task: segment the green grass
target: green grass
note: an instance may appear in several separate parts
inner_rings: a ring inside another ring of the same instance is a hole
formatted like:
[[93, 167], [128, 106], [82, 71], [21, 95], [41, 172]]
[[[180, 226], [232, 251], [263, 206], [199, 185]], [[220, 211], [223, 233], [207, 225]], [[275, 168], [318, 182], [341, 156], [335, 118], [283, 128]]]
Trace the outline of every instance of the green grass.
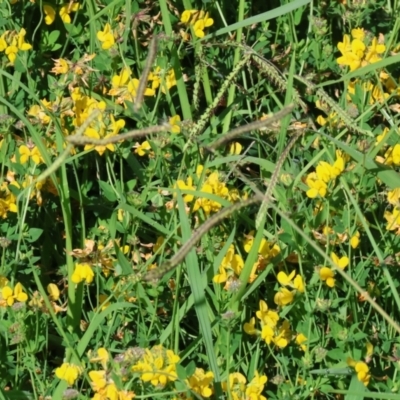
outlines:
[[130, 399], [134, 398], [208, 399], [398, 399], [400, 281], [398, 271], [400, 248], [400, 151], [398, 123], [399, 73], [398, 2], [379, 2], [238, 1], [86, 2], [68, 11], [69, 3], [0, 2], [0, 184], [0, 399]]

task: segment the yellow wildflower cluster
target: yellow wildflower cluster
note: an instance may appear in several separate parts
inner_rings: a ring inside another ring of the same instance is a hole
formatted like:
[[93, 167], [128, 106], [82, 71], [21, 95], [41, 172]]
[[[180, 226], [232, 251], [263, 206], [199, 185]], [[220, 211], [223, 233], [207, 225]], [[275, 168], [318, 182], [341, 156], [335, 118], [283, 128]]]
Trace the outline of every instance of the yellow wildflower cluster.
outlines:
[[254, 400], [268, 400], [262, 394], [264, 387], [268, 380], [267, 375], [261, 375], [256, 371], [254, 377], [251, 382], [247, 383], [246, 377], [238, 372], [233, 373], [229, 374], [228, 381], [222, 382], [222, 390], [226, 393], [230, 395], [233, 400], [245, 400], [249, 399]]
[[[231, 202], [235, 202], [246, 198], [246, 195], [241, 196], [239, 191], [236, 189], [229, 189], [225, 182], [220, 181], [219, 172], [212, 172], [205, 180], [201, 187], [200, 192], [216, 195]], [[195, 200], [193, 207], [193, 211], [196, 212], [201, 208], [207, 216], [220, 210], [222, 206], [220, 202], [203, 197]], [[194, 186], [192, 177], [188, 177], [186, 181], [178, 180], [176, 184], [176, 187], [182, 190], [189, 191], [195, 191], [196, 187]], [[188, 193], [183, 198], [186, 203], [192, 202], [195, 195]], [[202, 175], [203, 166], [198, 166], [196, 173], [198, 178]]]
[[17, 55], [19, 51], [26, 51], [32, 49], [32, 45], [25, 43], [26, 30], [22, 28], [19, 33], [12, 31], [7, 30], [1, 35], [0, 40], [0, 52], [4, 52], [8, 58], [11, 65], [14, 65]]
[[338, 149], [336, 152], [336, 160], [333, 165], [329, 164], [328, 162], [322, 161], [316, 166], [316, 171], [311, 173], [306, 176], [305, 182], [309, 188], [306, 194], [309, 198], [324, 197], [326, 196], [328, 189], [328, 184], [333, 181], [344, 171], [345, 165], [345, 158]]
[[82, 373], [83, 372], [83, 368], [79, 366], [65, 362], [60, 366], [61, 367], [56, 368], [55, 373], [56, 377], [60, 379], [64, 380], [69, 384], [67, 385], [72, 386]]
[[319, 230], [312, 230], [312, 233], [315, 240], [324, 245], [328, 244], [332, 246], [338, 245], [343, 243], [349, 240], [351, 247], [354, 249], [358, 247], [360, 242], [360, 235], [359, 231], [355, 231], [351, 237], [348, 233], [347, 230], [343, 233], [335, 232], [331, 227], [327, 225], [323, 225]]
[[244, 331], [250, 335], [258, 335], [269, 345], [273, 343], [280, 348], [284, 348], [288, 345], [292, 335], [289, 322], [285, 319], [278, 327], [278, 323], [280, 318], [278, 313], [269, 309], [268, 306], [264, 300], [260, 300], [259, 305], [259, 309], [256, 313], [257, 318], [260, 320], [261, 327], [261, 331], [255, 328], [256, 321], [254, 317], [250, 318], [250, 322], [244, 324]]
[[131, 400], [135, 397], [135, 393], [131, 391], [123, 390], [119, 390], [111, 377], [111, 373], [107, 372], [107, 367], [110, 358], [108, 353], [105, 348], [99, 348], [96, 355], [92, 358], [90, 353], [90, 362], [95, 363], [99, 363], [103, 366], [103, 370], [94, 370], [89, 372], [89, 376], [91, 381], [92, 388], [95, 393], [93, 400], [111, 399], [122, 400]]
[[[125, 121], [121, 119], [119, 120], [115, 120], [114, 116], [111, 112], [106, 112], [106, 103], [103, 101], [98, 101], [93, 98], [82, 93], [79, 88], [74, 88], [71, 97], [73, 104], [72, 110], [73, 112], [73, 125], [78, 129], [89, 117], [93, 111], [98, 110], [100, 111], [97, 116], [84, 131], [85, 136], [96, 139], [108, 138], [117, 135], [121, 129], [125, 126]], [[101, 145], [87, 144], [84, 149], [87, 150], [94, 148], [101, 156], [106, 150], [115, 151], [115, 145], [111, 143], [106, 145]]]
[[[333, 288], [335, 285], [335, 277], [334, 279], [335, 274], [333, 270], [331, 268], [324, 266], [319, 270], [320, 279], [326, 283], [329, 287]], [[349, 262], [349, 258], [345, 256], [344, 256], [340, 258], [333, 252], [332, 251], [331, 256], [332, 260], [337, 268], [339, 268], [343, 270], [348, 266]]]
[[192, 26], [195, 36], [202, 39], [205, 35], [204, 29], [213, 25], [214, 21], [213, 19], [209, 17], [208, 12], [201, 11], [195, 10], [185, 10], [181, 16], [181, 21], [183, 24]]
[[[79, 283], [84, 281], [89, 285], [93, 280], [94, 278], [93, 265], [101, 268], [104, 275], [108, 277], [114, 268], [116, 258], [115, 249], [115, 241], [110, 240], [107, 244], [97, 243], [93, 240], [85, 239], [85, 249], [75, 249], [71, 251], [71, 255], [79, 260], [76, 264], [73, 274], [71, 278], [74, 283]], [[129, 250], [129, 246], [121, 246], [120, 251], [125, 255]]]
[[180, 359], [181, 358], [171, 350], [166, 350], [162, 345], [156, 345], [151, 350], [147, 349], [136, 364], [132, 366], [131, 370], [135, 373], [139, 373], [142, 381], [149, 382], [156, 387], [163, 388], [169, 382], [174, 382], [177, 378], [176, 366]]
[[338, 65], [349, 66], [351, 72], [359, 68], [381, 60], [380, 55], [384, 53], [387, 47], [382, 43], [382, 39], [378, 40], [375, 36], [367, 48], [366, 42], [366, 32], [361, 28], [351, 30], [351, 40], [349, 35], [344, 35], [343, 42], [339, 42], [338, 46], [337, 46], [342, 55], [337, 59]]
[[[214, 276], [213, 281], [217, 283], [225, 283], [226, 281], [225, 289], [229, 290], [235, 288], [244, 266], [244, 261], [241, 255], [236, 253], [235, 250], [234, 245], [230, 245], [228, 250], [221, 263], [218, 273]], [[254, 264], [247, 283], [253, 282], [258, 277], [257, 273], [263, 270], [268, 265], [269, 261], [278, 255], [280, 251], [278, 244], [272, 244], [263, 238], [261, 241], [258, 252], [258, 259]], [[251, 231], [246, 237], [244, 241], [244, 249], [248, 254], [253, 246], [254, 238], [254, 231]]]
[[[262, 272], [273, 258], [277, 257], [281, 250], [277, 243], [272, 243], [268, 241], [264, 238], [262, 238], [258, 250], [258, 258], [253, 267], [249, 279], [249, 283], [253, 282], [257, 277], [257, 273]], [[249, 253], [253, 245], [254, 241], [254, 231], [250, 231], [249, 234], [245, 235], [245, 238], [243, 242], [243, 246], [246, 253]]]
[[395, 231], [396, 235], [400, 235], [400, 188], [396, 188], [387, 193], [387, 199], [390, 204], [394, 206], [392, 211], [385, 210], [384, 217], [386, 219], [387, 223], [386, 229], [389, 231]]
[[109, 23], [108, 22], [105, 26], [103, 31], [99, 31], [97, 32], [97, 36], [98, 40], [102, 43], [102, 48], [103, 50], [107, 50], [111, 48], [115, 43], [115, 41], [114, 34]]
[[204, 398], [209, 398], [213, 393], [213, 389], [212, 382], [213, 384], [214, 374], [210, 371], [206, 372], [201, 368], [196, 368], [194, 374], [185, 382], [190, 389]]
[[0, 187], [0, 215], [3, 219], [7, 218], [8, 212], [18, 213], [17, 205], [16, 203], [17, 199], [9, 187], [11, 185], [18, 187], [20, 186], [14, 181], [10, 183], [4, 180]]
[[[71, 24], [71, 18], [70, 16], [71, 12], [75, 12], [79, 10], [80, 6], [78, 2], [68, 2], [60, 7], [59, 11], [59, 15], [63, 22], [67, 24]], [[55, 20], [56, 15], [56, 11], [54, 7], [48, 3], [43, 5], [43, 9], [45, 16], [44, 20], [47, 25], [51, 25]]]
[[242, 271], [244, 264], [243, 259], [240, 254], [236, 254], [235, 251], [234, 245], [230, 245], [228, 250], [226, 254], [223, 259], [219, 268], [219, 272], [213, 277], [213, 281], [217, 283], [223, 283], [227, 282], [224, 288], [229, 290], [232, 286], [238, 279]]
[[[53, 310], [56, 314], [60, 312], [65, 312], [67, 309], [61, 305], [57, 304], [60, 298], [60, 292], [56, 284], [50, 283], [47, 287], [48, 297]], [[46, 305], [42, 296], [38, 291], [34, 291], [32, 295], [31, 299], [28, 303], [30, 307], [36, 311], [39, 311], [48, 315], [49, 311]]]
[[360, 381], [366, 386], [368, 385], [370, 380], [371, 376], [368, 365], [364, 362], [360, 361], [357, 362], [351, 358], [347, 358], [347, 364], [355, 369], [356, 374], [357, 372], [357, 377], [359, 381]]
[[[126, 107], [125, 102], [134, 102], [137, 94], [137, 90], [139, 86], [139, 79], [133, 78], [131, 76], [132, 74], [129, 68], [126, 67], [121, 70], [120, 74], [112, 77], [112, 87], [107, 94], [116, 97], [116, 104], [122, 104]], [[172, 69], [164, 73], [160, 67], [156, 67], [149, 75], [148, 81], [152, 82], [151, 88], [146, 88], [144, 94], [146, 96], [154, 96], [159, 87], [163, 93], [165, 93], [177, 84], [174, 70]]]
[[0, 303], [0, 307], [12, 306], [15, 302], [26, 302], [29, 296], [25, 293], [21, 283], [18, 282], [14, 287], [14, 289], [13, 289], [7, 284], [2, 287], [1, 292]]
[[[275, 304], [279, 306], [284, 306], [289, 304], [293, 302], [294, 297], [297, 291], [300, 293], [304, 293], [305, 288], [304, 287], [304, 283], [302, 277], [293, 270], [289, 275], [282, 271], [278, 273], [277, 278], [278, 281], [282, 286], [279, 291], [275, 294], [274, 299]], [[295, 290], [289, 290], [288, 287], [289, 287]]]

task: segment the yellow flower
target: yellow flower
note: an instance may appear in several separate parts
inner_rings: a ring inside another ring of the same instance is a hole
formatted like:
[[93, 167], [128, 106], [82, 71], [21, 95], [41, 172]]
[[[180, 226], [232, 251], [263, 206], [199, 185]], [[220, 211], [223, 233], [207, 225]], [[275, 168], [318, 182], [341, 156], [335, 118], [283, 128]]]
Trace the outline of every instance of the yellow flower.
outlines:
[[252, 317], [249, 322], [244, 324], [243, 328], [246, 333], [250, 335], [257, 335], [258, 331], [255, 327], [255, 319], [256, 318]]
[[171, 126], [171, 132], [176, 134], [181, 132], [180, 124], [181, 120], [179, 115], [172, 116], [174, 117], [169, 118], [169, 123]]
[[111, 48], [115, 43], [115, 41], [114, 36], [109, 23], [108, 22], [105, 26], [103, 31], [99, 31], [97, 32], [97, 36], [98, 40], [102, 43], [102, 49], [107, 50]]
[[205, 33], [204, 34], [204, 29], [210, 26], [214, 23], [213, 19], [208, 17], [208, 13], [206, 13], [204, 18], [199, 19], [195, 22], [193, 26], [194, 32], [196, 37], [200, 38], [204, 37]]
[[351, 34], [353, 38], [354, 39], [358, 39], [362, 41], [364, 40], [365, 36], [365, 32], [363, 28], [354, 28], [356, 29], [352, 29]]
[[397, 166], [400, 165], [400, 144], [397, 144], [393, 147], [389, 147], [388, 149], [385, 153], [385, 158], [386, 162], [384, 162], [388, 165], [392, 165], [393, 164]]
[[285, 320], [283, 322], [279, 328], [278, 334], [273, 338], [273, 341], [276, 346], [280, 348], [284, 348], [288, 345], [291, 338], [292, 334], [290, 327], [289, 321]]
[[78, 11], [80, 6], [79, 3], [70, 3], [63, 5], [60, 9], [59, 14], [63, 22], [69, 24], [71, 23], [71, 19], [69, 14], [72, 12], [74, 12]]
[[378, 55], [384, 53], [387, 47], [383, 44], [378, 44], [378, 41], [376, 37], [374, 37], [371, 44], [368, 48], [367, 54], [365, 56], [365, 60], [369, 62], [370, 63], [374, 63], [380, 61], [382, 58]]
[[279, 320], [279, 316], [277, 312], [269, 310], [268, 306], [264, 300], [260, 300], [259, 303], [259, 309], [256, 313], [257, 318], [261, 321], [264, 326], [269, 326], [273, 329], [277, 324]]
[[6, 49], [8, 45], [7, 46], [6, 36], [8, 33], [8, 31], [6, 31], [1, 35], [0, 40], [0, 52], [2, 52]]
[[332, 260], [336, 266], [338, 268], [342, 269], [342, 270], [348, 266], [349, 262], [349, 258], [345, 256], [344, 256], [339, 259], [339, 257], [333, 252], [332, 251], [331, 256]]
[[290, 291], [286, 288], [280, 288], [280, 290], [275, 294], [274, 299], [275, 304], [279, 306], [284, 306], [289, 304], [293, 302], [294, 296], [294, 291]]
[[[95, 129], [90, 127], [85, 130], [85, 136], [89, 137], [90, 138], [99, 139], [103, 138], [105, 139], [117, 135], [112, 132], [111, 134], [104, 135], [104, 128], [100, 128], [100, 133]], [[100, 156], [103, 155], [106, 150], [107, 149], [113, 152], [115, 151], [115, 144], [111, 143], [109, 143], [105, 145], [101, 145], [89, 144], [85, 145], [84, 150], [89, 150], [93, 148], [98, 152]]]
[[139, 145], [140, 144], [137, 144], [134, 152], [140, 156], [143, 156], [149, 153], [149, 150], [151, 150], [151, 146], [149, 142], [148, 141], [144, 141], [144, 142]]
[[93, 389], [95, 392], [99, 392], [106, 388], [107, 384], [106, 376], [106, 372], [103, 370], [99, 370], [101, 371], [91, 371], [89, 372], [89, 376], [91, 380], [91, 385]]
[[321, 280], [326, 282], [327, 286], [332, 287], [330, 288], [334, 287], [335, 284], [334, 273], [330, 268], [326, 267], [322, 267], [319, 272], [320, 278]]
[[353, 236], [352, 236], [350, 240], [350, 244], [353, 249], [355, 249], [359, 246], [360, 240], [360, 234], [357, 230]]
[[23, 292], [23, 288], [21, 284], [22, 283], [17, 283], [14, 288], [14, 290], [13, 290], [8, 286], [4, 286], [2, 289], [2, 296], [5, 301], [6, 301], [7, 305], [11, 306], [13, 305], [15, 301], [22, 302], [26, 302], [28, 298], [27, 294]]
[[[193, 186], [193, 181], [192, 177], [188, 177], [186, 181], [186, 183], [182, 180], [178, 180], [176, 183], [176, 187], [177, 187], [182, 190], [189, 190], [193, 191], [197, 189], [195, 188], [197, 187]], [[188, 203], [192, 201], [194, 197], [194, 195], [190, 194], [185, 194], [183, 198], [184, 202], [187, 203]]]
[[302, 344], [307, 341], [307, 337], [303, 334], [301, 333], [296, 335], [296, 342], [300, 347], [303, 351], [306, 351], [307, 347], [305, 344]]
[[327, 190], [327, 184], [323, 181], [318, 178], [316, 173], [314, 172], [313, 172], [307, 175], [306, 182], [307, 185], [310, 189], [306, 192], [307, 197], [312, 198], [316, 198], [317, 196], [324, 197], [326, 196]]
[[200, 368], [196, 368], [194, 374], [186, 381], [189, 388], [201, 396], [205, 398], [209, 398], [213, 394], [212, 385], [213, 380], [214, 376], [211, 371], [206, 372]]
[[368, 365], [364, 362], [360, 361], [356, 362], [356, 361], [350, 358], [347, 359], [347, 364], [355, 369], [357, 376], [358, 380], [360, 381], [366, 386], [368, 385], [371, 377], [371, 374], [369, 373], [369, 369]]
[[78, 263], [75, 265], [75, 269], [71, 277], [72, 282], [78, 284], [83, 281], [85, 281], [87, 285], [88, 284], [89, 284], [93, 281], [94, 277], [94, 273], [92, 268], [91, 267], [88, 263]]
[[10, 45], [5, 49], [5, 53], [7, 56], [11, 64], [14, 65], [16, 58], [18, 50], [17, 43], [16, 39], [14, 38], [12, 41], [11, 45]]
[[222, 388], [225, 393], [229, 392], [230, 396], [234, 400], [239, 400], [246, 399], [245, 393], [246, 385], [246, 379], [240, 372], [229, 373], [228, 381], [222, 381]]
[[267, 376], [263, 375], [259, 376], [258, 372], [256, 370], [255, 375], [255, 377], [247, 385], [245, 395], [246, 393], [246, 399], [255, 400], [266, 400], [266, 397], [261, 395], [261, 394], [264, 389], [264, 387], [267, 382]]
[[189, 23], [192, 16], [194, 14], [198, 12], [197, 10], [186, 10], [182, 13], [180, 21], [185, 24], [187, 24]]
[[21, 164], [24, 164], [28, 162], [31, 157], [32, 161], [36, 164], [39, 164], [44, 161], [39, 150], [36, 146], [29, 148], [25, 145], [21, 145], [18, 150], [18, 151], [20, 155], [20, 160]]
[[103, 368], [106, 369], [107, 365], [108, 362], [110, 357], [109, 354], [105, 348], [99, 348], [97, 351], [97, 357], [90, 357], [90, 362], [100, 362]]
[[234, 154], [239, 155], [241, 152], [243, 148], [243, 146], [238, 142], [234, 142], [230, 145], [229, 149], [229, 153], [231, 154]]
[[54, 8], [50, 5], [49, 4], [45, 4], [44, 6], [43, 4], [43, 10], [45, 14], [45, 19], [44, 17], [45, 22], [47, 25], [51, 25], [54, 21], [55, 20], [56, 12]]
[[51, 72], [55, 73], [56, 75], [61, 74], [65, 74], [69, 71], [69, 67], [66, 60], [61, 58], [62, 59], [56, 59], [54, 60], [55, 64]]
[[278, 282], [283, 286], [291, 285], [292, 283], [293, 278], [294, 278], [296, 273], [294, 269], [290, 274], [289, 276], [284, 272], [282, 271], [278, 273], [277, 278]]
[[24, 38], [26, 34], [26, 30], [22, 28], [18, 34], [17, 38], [18, 48], [18, 49], [22, 51], [26, 51], [32, 49], [32, 45], [25, 43], [25, 39]]
[[9, 281], [5, 276], [0, 275], [0, 289], [1, 289], [7, 285]]
[[398, 208], [394, 208], [392, 212], [389, 211], [385, 211], [384, 216], [384, 217], [387, 221], [387, 223], [386, 230], [390, 231], [397, 230], [396, 234], [400, 234], [400, 211]]
[[63, 363], [62, 365], [55, 370], [55, 375], [60, 379], [64, 380], [69, 384], [67, 385], [72, 386], [78, 378], [79, 376], [82, 372], [82, 368], [76, 365], [67, 363]]
[[60, 296], [60, 292], [58, 288], [54, 283], [50, 283], [47, 287], [47, 292], [48, 290], [50, 300], [55, 301], [57, 301], [58, 300]]
[[272, 341], [274, 337], [274, 331], [270, 326], [266, 325], [265, 324], [262, 328], [261, 334], [261, 338], [269, 345]]
[[136, 364], [132, 366], [132, 372], [136, 372], [141, 374], [141, 379], [145, 382], [150, 382], [153, 386], [163, 388], [169, 381], [172, 382], [177, 379], [176, 366], [180, 359], [179, 356], [175, 355], [173, 351], [164, 349], [162, 345], [153, 346], [152, 350], [146, 349], [144, 354]]

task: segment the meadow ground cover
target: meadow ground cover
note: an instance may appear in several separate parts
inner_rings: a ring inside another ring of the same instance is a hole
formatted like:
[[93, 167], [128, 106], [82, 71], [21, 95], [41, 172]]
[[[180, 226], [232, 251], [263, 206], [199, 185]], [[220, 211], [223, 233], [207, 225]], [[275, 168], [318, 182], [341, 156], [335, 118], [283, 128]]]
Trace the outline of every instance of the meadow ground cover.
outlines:
[[397, 1], [224, 1], [109, 0], [76, 2], [0, 0], [0, 248], [0, 399], [71, 399], [126, 400], [138, 398], [266, 400], [271, 399], [400, 399], [400, 293], [400, 142], [399, 117], [400, 107], [400, 6]]

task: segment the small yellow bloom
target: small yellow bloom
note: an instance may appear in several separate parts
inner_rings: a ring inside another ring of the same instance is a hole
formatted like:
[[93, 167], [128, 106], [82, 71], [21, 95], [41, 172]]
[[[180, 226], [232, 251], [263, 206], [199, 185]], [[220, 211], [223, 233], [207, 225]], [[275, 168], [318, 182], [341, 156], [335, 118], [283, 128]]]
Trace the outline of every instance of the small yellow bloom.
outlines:
[[60, 379], [64, 380], [69, 384], [67, 385], [72, 386], [78, 378], [79, 376], [82, 372], [82, 368], [76, 365], [67, 363], [63, 363], [62, 365], [55, 370], [55, 375]]
[[107, 384], [106, 375], [106, 371], [102, 370], [98, 371], [90, 371], [89, 373], [89, 377], [91, 381], [91, 385], [93, 389], [95, 392], [99, 392], [106, 388]]
[[17, 283], [14, 288], [14, 290], [13, 290], [8, 286], [4, 286], [2, 289], [2, 296], [5, 301], [6, 301], [7, 305], [11, 306], [13, 305], [15, 301], [22, 302], [26, 302], [28, 298], [27, 294], [23, 292], [23, 288], [21, 284], [22, 283]]
[[256, 313], [257, 318], [261, 321], [263, 325], [266, 325], [272, 327], [270, 328], [274, 328], [277, 324], [279, 320], [279, 315], [277, 312], [269, 310], [268, 306], [264, 300], [260, 300], [259, 303], [259, 309]]
[[90, 357], [90, 362], [94, 363], [95, 362], [100, 362], [103, 368], [106, 369], [108, 361], [109, 361], [110, 357], [108, 351], [104, 348], [99, 348], [97, 351], [97, 356], [95, 357]]
[[[193, 181], [192, 177], [188, 177], [186, 181], [186, 182], [182, 180], [178, 180], [176, 184], [176, 187], [182, 190], [189, 190], [193, 191], [197, 189], [195, 188], [197, 187], [193, 186]], [[189, 194], [185, 194], [183, 198], [184, 202], [187, 203], [191, 202], [193, 200], [194, 196], [195, 195]]]
[[92, 267], [87, 263], [78, 263], [75, 265], [75, 269], [71, 277], [72, 282], [78, 284], [83, 281], [85, 281], [87, 285], [88, 284], [89, 284], [93, 281], [94, 277], [94, 273]]
[[326, 267], [322, 267], [319, 272], [320, 278], [321, 280], [326, 282], [327, 286], [332, 287], [330, 288], [334, 287], [335, 284], [334, 273], [330, 268]]
[[296, 271], [294, 270], [289, 274], [291, 275], [288, 275], [284, 272], [282, 271], [278, 273], [277, 278], [278, 282], [283, 286], [289, 285], [291, 284], [294, 277], [295, 277]]
[[213, 393], [212, 384], [214, 376], [211, 371], [207, 372], [200, 368], [196, 368], [194, 374], [186, 381], [189, 388], [200, 395], [203, 398], [209, 398]]
[[349, 263], [349, 258], [345, 256], [344, 256], [339, 259], [339, 258], [333, 251], [331, 254], [331, 257], [333, 261], [337, 268], [343, 269], [347, 267]]
[[53, 69], [50, 71], [57, 75], [61, 74], [65, 74], [69, 71], [69, 67], [66, 60], [61, 58], [62, 59], [57, 59], [53, 60], [55, 63]]
[[47, 287], [47, 292], [48, 290], [50, 300], [55, 301], [57, 301], [58, 300], [60, 296], [60, 292], [58, 288], [54, 283], [50, 283]]
[[307, 347], [305, 344], [302, 344], [307, 341], [307, 337], [303, 334], [301, 333], [296, 335], [296, 342], [300, 347], [303, 351], [306, 351]]
[[25, 145], [21, 145], [18, 150], [20, 155], [20, 160], [21, 164], [25, 164], [26, 163], [31, 159], [35, 164], [39, 164], [43, 162], [45, 162], [44, 161], [39, 150], [36, 146], [29, 148]]
[[286, 288], [280, 288], [280, 290], [275, 294], [274, 299], [275, 304], [279, 306], [284, 306], [290, 304], [294, 299], [294, 291], [290, 291]]
[[356, 29], [352, 29], [351, 34], [353, 38], [354, 39], [358, 39], [362, 41], [364, 40], [365, 36], [365, 32], [363, 28], [354, 28]]
[[272, 341], [274, 337], [274, 331], [270, 326], [266, 325], [265, 324], [262, 328], [261, 334], [261, 338], [269, 345]]
[[360, 234], [357, 230], [353, 236], [352, 236], [350, 240], [350, 244], [353, 249], [355, 249], [359, 246], [360, 240]]
[[356, 361], [350, 358], [347, 359], [347, 364], [355, 369], [356, 374], [357, 372], [357, 377], [359, 381], [360, 381], [366, 386], [368, 385], [371, 377], [371, 374], [369, 373], [369, 369], [368, 365], [364, 362], [360, 361], [356, 362]]
[[44, 20], [47, 25], [51, 25], [54, 21], [55, 20], [56, 12], [54, 8], [50, 5], [49, 4], [45, 4], [44, 6], [43, 4], [43, 9], [45, 16]]
[[74, 12], [78, 11], [80, 6], [79, 3], [70, 3], [63, 5], [60, 9], [59, 14], [61, 18], [64, 23], [69, 24], [71, 23], [71, 18], [69, 14], [72, 12]]
[[244, 324], [243, 328], [246, 333], [250, 335], [257, 335], [258, 331], [255, 327], [255, 319], [256, 318], [252, 317], [249, 322]]
[[179, 115], [172, 116], [174, 117], [169, 118], [169, 123], [171, 126], [171, 132], [177, 134], [181, 132], [180, 124], [181, 120]]
[[235, 154], [238, 155], [242, 152], [243, 146], [238, 142], [234, 142], [230, 145], [229, 149], [229, 153], [231, 154]]
[[99, 31], [97, 32], [97, 36], [98, 40], [102, 43], [102, 49], [107, 50], [111, 48], [115, 43], [113, 32], [109, 23], [108, 22], [105, 26], [103, 31]]
[[193, 14], [198, 13], [198, 11], [196, 10], [186, 10], [182, 13], [180, 21], [185, 24], [187, 24], [189, 23], [191, 18]]
[[148, 154], [151, 149], [151, 146], [149, 142], [148, 141], [144, 141], [141, 145], [137, 144], [137, 145], [134, 152], [140, 156], [143, 156]]

